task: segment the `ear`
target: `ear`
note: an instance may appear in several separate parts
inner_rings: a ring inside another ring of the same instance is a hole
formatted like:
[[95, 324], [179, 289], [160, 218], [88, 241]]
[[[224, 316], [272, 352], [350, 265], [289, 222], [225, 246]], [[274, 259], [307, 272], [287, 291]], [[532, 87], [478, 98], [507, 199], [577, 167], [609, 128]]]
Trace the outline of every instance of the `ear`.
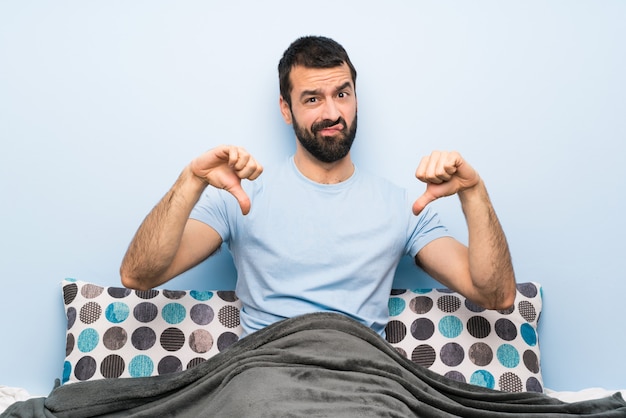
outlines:
[[286, 100], [285, 101], [282, 95], [281, 95], [279, 99], [280, 110], [284, 120], [287, 124], [292, 124], [292, 119], [291, 110], [289, 105]]

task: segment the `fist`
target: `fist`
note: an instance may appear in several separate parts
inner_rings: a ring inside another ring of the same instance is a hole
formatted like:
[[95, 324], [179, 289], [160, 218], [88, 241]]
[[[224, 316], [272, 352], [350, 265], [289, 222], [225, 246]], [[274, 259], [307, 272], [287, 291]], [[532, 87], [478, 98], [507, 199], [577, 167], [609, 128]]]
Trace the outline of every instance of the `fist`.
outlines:
[[194, 175], [214, 187], [225, 190], [232, 194], [238, 201], [244, 215], [249, 213], [251, 205], [249, 198], [241, 186], [241, 179], [254, 180], [260, 176], [263, 170], [262, 166], [242, 147], [227, 145], [223, 145], [206, 152], [192, 161], [190, 165], [190, 169]]
[[415, 215], [419, 214], [429, 203], [439, 198], [452, 195], [472, 187], [478, 184], [480, 180], [478, 173], [464, 160], [458, 152], [433, 151], [429, 156], [422, 158], [415, 174], [418, 179], [426, 184], [426, 191], [414, 202], [412, 210]]

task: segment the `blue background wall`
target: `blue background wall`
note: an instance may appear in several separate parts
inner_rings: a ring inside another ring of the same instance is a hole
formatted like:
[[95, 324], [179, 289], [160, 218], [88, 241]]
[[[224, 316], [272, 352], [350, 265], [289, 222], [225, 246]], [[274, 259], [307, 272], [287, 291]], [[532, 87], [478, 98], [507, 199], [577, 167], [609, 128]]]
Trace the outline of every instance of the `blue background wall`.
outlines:
[[[0, 385], [26, 387], [32, 394], [46, 394], [60, 373], [64, 354], [64, 319], [59, 282], [66, 276], [107, 285], [119, 284], [118, 267], [130, 239], [144, 216], [167, 190], [185, 164], [202, 151], [221, 143], [240, 143], [267, 165], [290, 154], [295, 146], [291, 128], [283, 124], [278, 109], [277, 61], [290, 42], [302, 34], [324, 34], [344, 43], [358, 69], [359, 129], [353, 157], [359, 164], [378, 171], [418, 195], [424, 187], [412, 177], [420, 157], [434, 149], [458, 149], [484, 177], [509, 240], [519, 281], [540, 281], [544, 286], [545, 308], [540, 327], [545, 385], [555, 390], [577, 390], [587, 387], [626, 388], [624, 281], [624, 202], [626, 111], [626, 3], [622, 1], [325, 1], [309, 2], [273, 1], [14, 1], [0, 0], [0, 275], [3, 281], [0, 303], [1, 334]], [[224, 253], [168, 284], [171, 289], [233, 287], [233, 266]], [[466, 240], [464, 223], [456, 197], [435, 203], [459, 239]], [[398, 274], [398, 285], [413, 287], [430, 283], [404, 262]]]

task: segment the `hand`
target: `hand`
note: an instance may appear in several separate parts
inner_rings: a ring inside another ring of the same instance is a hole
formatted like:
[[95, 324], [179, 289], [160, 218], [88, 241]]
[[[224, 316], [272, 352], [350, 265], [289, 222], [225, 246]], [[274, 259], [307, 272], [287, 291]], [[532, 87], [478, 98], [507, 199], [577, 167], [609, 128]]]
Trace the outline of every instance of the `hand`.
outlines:
[[422, 159], [416, 171], [416, 177], [427, 185], [426, 190], [414, 203], [412, 208], [415, 215], [419, 214], [429, 203], [439, 198], [452, 195], [475, 186], [479, 183], [480, 179], [478, 174], [461, 156], [458, 152], [449, 152], [435, 151], [429, 156]]
[[253, 180], [259, 177], [263, 170], [262, 166], [242, 147], [223, 145], [206, 152], [192, 161], [190, 164], [190, 169], [194, 175], [210, 185], [220, 189], [224, 189], [233, 195], [238, 201], [244, 216], [250, 212], [251, 203], [249, 198], [241, 186], [241, 179]]

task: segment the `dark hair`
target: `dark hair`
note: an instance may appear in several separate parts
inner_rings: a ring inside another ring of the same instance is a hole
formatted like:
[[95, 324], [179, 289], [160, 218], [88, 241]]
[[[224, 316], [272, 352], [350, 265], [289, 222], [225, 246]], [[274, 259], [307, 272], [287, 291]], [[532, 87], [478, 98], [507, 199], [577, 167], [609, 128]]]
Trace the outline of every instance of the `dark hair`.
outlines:
[[298, 39], [292, 43], [284, 53], [278, 65], [280, 93], [285, 101], [291, 106], [291, 98], [290, 96], [292, 88], [290, 77], [290, 73], [292, 68], [298, 65], [309, 68], [332, 68], [347, 64], [351, 72], [353, 84], [356, 84], [356, 70], [351, 62], [345, 49], [337, 42], [329, 38], [321, 36], [306, 36]]

